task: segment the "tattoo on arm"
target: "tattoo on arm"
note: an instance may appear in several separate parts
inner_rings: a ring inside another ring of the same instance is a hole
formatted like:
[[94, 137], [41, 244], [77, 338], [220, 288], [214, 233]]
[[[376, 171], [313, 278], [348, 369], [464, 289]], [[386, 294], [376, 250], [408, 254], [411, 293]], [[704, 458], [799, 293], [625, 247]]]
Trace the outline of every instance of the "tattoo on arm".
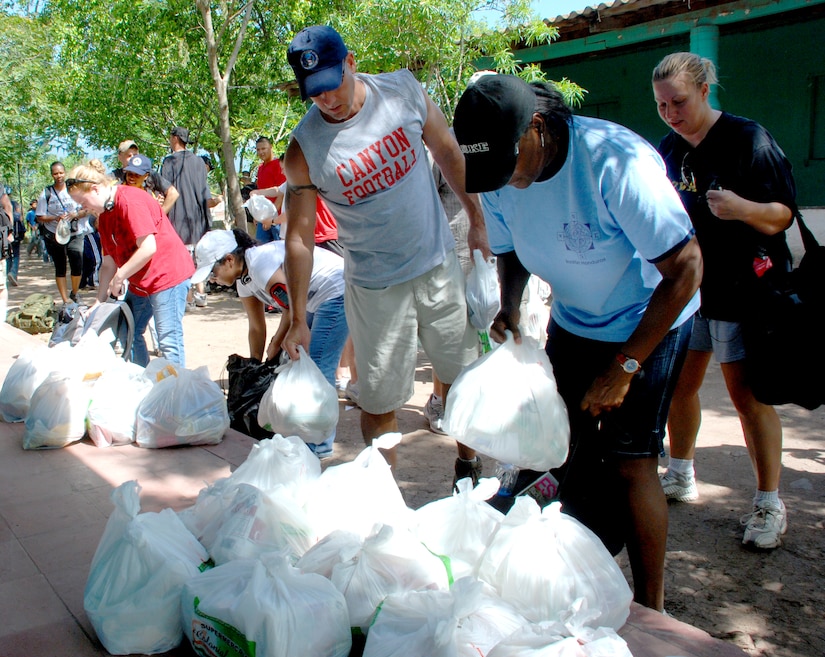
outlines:
[[300, 196], [303, 190], [311, 190], [318, 191], [317, 187], [312, 184], [307, 185], [287, 185], [287, 199], [293, 196]]

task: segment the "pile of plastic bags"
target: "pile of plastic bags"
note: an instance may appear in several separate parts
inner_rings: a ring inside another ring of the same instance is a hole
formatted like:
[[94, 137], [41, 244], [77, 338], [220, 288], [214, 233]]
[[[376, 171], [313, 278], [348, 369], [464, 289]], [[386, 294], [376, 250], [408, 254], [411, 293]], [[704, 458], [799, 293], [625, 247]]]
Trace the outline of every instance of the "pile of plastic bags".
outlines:
[[218, 444], [229, 425], [226, 400], [218, 385], [210, 379], [207, 368], [188, 370], [174, 366], [164, 359], [155, 359], [146, 368], [124, 361], [115, 354], [107, 337], [88, 332], [74, 346], [68, 341], [51, 347], [43, 346], [24, 350], [12, 365], [0, 391], [0, 414], [5, 422], [25, 422], [23, 449], [45, 449], [60, 448], [89, 436], [99, 448], [136, 442], [140, 446], [154, 448], [181, 445]]
[[139, 513], [138, 482], [126, 482], [112, 494], [116, 506], [93, 559], [84, 597], [84, 607], [104, 647], [112, 654], [157, 653], [171, 650], [185, 638], [199, 655], [278, 657], [313, 655], [347, 657], [356, 644], [366, 657], [568, 657], [630, 657], [626, 644], [616, 632], [628, 618], [631, 592], [618, 566], [594, 534], [553, 505], [542, 511], [532, 498], [519, 498], [506, 517], [483, 500], [497, 491], [497, 479], [482, 479], [474, 490], [469, 478], [458, 482], [458, 493], [415, 510], [407, 508], [381, 451], [398, 443], [400, 434], [381, 436], [352, 462], [329, 467], [322, 473], [318, 461], [300, 438], [277, 435], [254, 445], [248, 459], [229, 476], [203, 488], [193, 506], [179, 512]]

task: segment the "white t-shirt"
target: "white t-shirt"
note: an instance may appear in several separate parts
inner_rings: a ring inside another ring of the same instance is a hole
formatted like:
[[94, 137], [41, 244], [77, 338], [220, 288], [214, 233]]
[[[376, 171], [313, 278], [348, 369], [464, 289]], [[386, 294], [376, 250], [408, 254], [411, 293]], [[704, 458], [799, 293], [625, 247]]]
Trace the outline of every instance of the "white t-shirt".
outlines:
[[[285, 254], [285, 241], [277, 240], [266, 244], [248, 249], [244, 254], [248, 275], [236, 281], [238, 293], [241, 298], [255, 297], [267, 305], [278, 305], [285, 308], [285, 297], [278, 293], [278, 289], [269, 289], [269, 282], [275, 272], [283, 266]], [[325, 249], [316, 247], [313, 253], [313, 267], [309, 284], [306, 312], [315, 312], [322, 303], [344, 295], [344, 281], [343, 277], [344, 261], [341, 257]], [[280, 290], [286, 290], [283, 285]]]

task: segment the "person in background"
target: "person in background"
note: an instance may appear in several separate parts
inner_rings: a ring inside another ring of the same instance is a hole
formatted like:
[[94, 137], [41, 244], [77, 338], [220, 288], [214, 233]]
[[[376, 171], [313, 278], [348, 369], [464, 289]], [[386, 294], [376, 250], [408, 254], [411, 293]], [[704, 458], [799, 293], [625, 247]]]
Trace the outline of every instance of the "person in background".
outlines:
[[701, 286], [702, 304], [694, 326], [688, 355], [675, 393], [668, 421], [671, 460], [660, 481], [668, 498], [683, 501], [697, 500], [694, 467], [695, 444], [701, 421], [699, 390], [712, 354], [720, 365], [727, 389], [738, 414], [756, 478], [756, 490], [751, 511], [740, 519], [744, 528], [743, 543], [761, 549], [776, 549], [788, 527], [785, 506], [779, 495], [782, 453], [782, 424], [775, 409], [756, 400], [745, 374], [746, 353], [742, 336], [742, 322], [747, 310], [748, 289], [760, 274], [757, 266], [789, 267], [791, 258], [784, 233], [794, 220], [796, 190], [790, 163], [771, 135], [759, 123], [712, 108], [709, 102], [710, 85], [717, 83], [713, 63], [692, 53], [680, 52], [666, 56], [654, 70], [652, 78], [653, 93], [661, 119], [672, 129], [658, 145], [671, 179], [691, 217], [704, 256], [705, 268]]
[[[148, 167], [144, 165], [136, 165], [143, 171], [139, 175], [144, 176], [141, 186], [158, 200], [167, 216], [180, 195], [172, 183], [152, 168], [152, 160], [145, 156], [141, 156], [141, 161], [148, 163]], [[138, 145], [132, 140], [124, 140], [118, 147], [118, 159], [121, 166], [113, 171], [114, 177], [121, 183], [128, 183], [126, 167], [133, 157], [140, 155]], [[136, 169], [133, 169], [132, 174], [137, 176]]]
[[[44, 236], [47, 250], [54, 263], [56, 284], [63, 304], [78, 301], [78, 294], [83, 268], [84, 235], [73, 229], [67, 243], [62, 244], [57, 241], [55, 234], [58, 224], [61, 219], [77, 225], [81, 217], [85, 217], [67, 191], [65, 183], [65, 168], [62, 162], [55, 161], [50, 166], [50, 172], [53, 179], [53, 184], [45, 188], [39, 197], [36, 212], [37, 221], [45, 228]], [[67, 261], [70, 269], [71, 292], [67, 280]]]
[[[4, 260], [8, 257], [8, 253], [14, 240], [12, 219], [13, 213], [13, 208], [9, 197], [6, 191], [5, 185], [0, 182], [0, 225], [4, 230], [4, 236], [2, 248], [0, 251], [0, 264], [5, 270], [5, 264]], [[7, 314], [8, 302], [8, 293], [6, 281], [6, 277], [0, 276], [0, 320], [5, 322]]]
[[[256, 188], [249, 190], [249, 195], [262, 195], [275, 205], [278, 195], [279, 187], [287, 181], [283, 173], [280, 160], [274, 156], [271, 140], [264, 136], [260, 136], [256, 142], [256, 152], [261, 161], [257, 170]], [[280, 239], [280, 225], [276, 222], [269, 220], [263, 222], [256, 222], [256, 239], [259, 243], [263, 244]]]
[[[167, 212], [169, 219], [182, 241], [193, 255], [195, 245], [205, 233], [211, 229], [211, 215], [209, 205], [211, 194], [208, 185], [205, 168], [201, 159], [186, 147], [190, 142], [190, 134], [188, 129], [176, 125], [170, 132], [169, 139], [171, 154], [164, 159], [160, 174], [174, 185], [179, 194], [178, 198]], [[203, 282], [190, 289], [187, 308], [204, 307], [208, 304]]]
[[11, 256], [7, 261], [7, 280], [10, 285], [14, 287], [18, 287], [18, 279], [20, 252], [20, 247], [26, 235], [26, 226], [22, 217], [19, 205], [15, 200], [12, 200], [12, 230], [13, 240], [11, 243]]
[[[471, 217], [470, 241], [487, 253], [482, 211], [477, 198], [466, 195], [462, 184], [464, 161], [443, 115], [408, 69], [376, 75], [357, 74], [355, 60], [336, 30], [319, 24], [300, 31], [288, 47], [287, 58], [297, 78], [302, 100], [311, 99], [313, 104], [294, 131], [285, 156], [287, 233], [286, 268], [293, 317], [282, 344], [292, 359], [298, 356], [297, 346], [310, 343], [306, 320], [306, 299], [313, 258], [318, 195], [322, 196], [336, 220], [345, 256], [346, 310], [357, 362], [362, 436], [368, 445], [376, 437], [398, 430], [396, 411], [412, 396], [419, 339], [441, 380], [449, 387], [462, 369], [476, 358], [476, 337], [468, 322], [463, 278], [454, 249], [454, 244], [424, 151], [425, 143]], [[459, 443], [454, 477], [478, 479], [482, 465], [474, 451]], [[396, 464], [396, 448], [385, 454], [391, 466]]]
[[[263, 360], [265, 347], [267, 359], [272, 359], [281, 351], [283, 338], [290, 324], [290, 307], [284, 267], [285, 243], [278, 240], [259, 246], [243, 231], [235, 229], [207, 233], [196, 246], [197, 270], [192, 280], [196, 282], [212, 278], [221, 285], [230, 286], [235, 283], [248, 317], [250, 356], [259, 360]], [[343, 258], [316, 246], [309, 286], [307, 309], [311, 314], [310, 339], [308, 354], [330, 384], [335, 386], [335, 371], [348, 335], [344, 306]], [[266, 348], [266, 325], [264, 307], [273, 303], [281, 306], [283, 315], [278, 329]], [[307, 444], [320, 459], [332, 457], [335, 433], [330, 438], [319, 444]]]
[[[530, 273], [552, 284], [554, 296], [545, 349], [553, 367], [558, 389], [567, 406], [571, 432], [570, 454], [558, 477], [563, 508], [596, 531], [602, 515], [610, 515], [621, 543], [626, 544], [633, 580], [634, 598], [639, 604], [663, 611], [668, 508], [656, 473], [669, 402], [687, 346], [701, 278], [701, 254], [688, 217], [668, 179], [660, 156], [648, 143], [624, 127], [597, 119], [574, 116], [556, 89], [547, 83], [528, 84], [516, 76], [485, 74], [468, 84], [455, 109], [454, 130], [466, 161], [466, 190], [481, 193], [491, 250], [496, 255], [501, 287], [501, 310], [492, 323], [490, 337], [502, 343], [508, 330], [520, 341], [520, 303]], [[611, 485], [589, 510], [582, 505], [605, 478]]]
[[104, 254], [96, 303], [103, 303], [110, 297], [121, 297], [128, 279], [126, 299], [133, 313], [135, 326], [132, 361], [144, 367], [149, 361], [144, 334], [150, 318], [154, 315], [160, 351], [164, 358], [185, 368], [183, 317], [194, 264], [190, 255], [156, 200], [142, 190], [126, 185], [116, 185], [114, 180], [87, 164], [74, 167], [66, 185], [76, 205], [98, 217], [98, 226]]

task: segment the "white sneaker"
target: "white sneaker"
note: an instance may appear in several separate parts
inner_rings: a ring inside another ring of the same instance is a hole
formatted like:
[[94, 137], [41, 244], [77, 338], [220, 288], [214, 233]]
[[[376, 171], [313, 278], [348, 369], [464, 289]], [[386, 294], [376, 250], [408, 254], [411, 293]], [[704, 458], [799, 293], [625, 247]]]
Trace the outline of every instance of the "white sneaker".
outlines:
[[338, 398], [342, 400], [346, 400], [347, 398], [346, 390], [350, 380], [349, 378], [336, 379], [335, 386], [337, 392]]
[[447, 435], [442, 427], [443, 423], [444, 409], [442, 400], [436, 401], [433, 394], [431, 394], [422, 412], [429, 422], [430, 430], [435, 433], [442, 435]]
[[784, 502], [780, 501], [779, 508], [771, 506], [754, 506], [753, 511], [740, 519], [740, 524], [745, 527], [742, 544], [749, 544], [759, 549], [773, 549], [781, 546], [781, 535], [787, 532], [787, 520]]
[[688, 502], [698, 500], [698, 492], [693, 474], [689, 475], [674, 472], [668, 470], [660, 476], [660, 481], [665, 495], [668, 500], [673, 500], [683, 502]]
[[346, 398], [356, 406], [359, 406], [359, 391], [358, 384], [347, 380], [345, 391]]
[[194, 306], [199, 307], [206, 307], [208, 304], [207, 300], [207, 296], [205, 293], [201, 293], [195, 292], [193, 295]]

